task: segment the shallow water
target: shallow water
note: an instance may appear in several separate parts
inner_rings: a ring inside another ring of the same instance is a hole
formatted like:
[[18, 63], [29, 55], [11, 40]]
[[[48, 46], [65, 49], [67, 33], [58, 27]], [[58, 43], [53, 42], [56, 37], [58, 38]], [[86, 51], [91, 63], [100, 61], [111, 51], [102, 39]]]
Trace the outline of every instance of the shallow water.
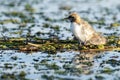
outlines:
[[[96, 30], [97, 31], [107, 35], [116, 33], [116, 35], [119, 35], [119, 28], [117, 27], [110, 27], [111, 24], [117, 22], [119, 22], [120, 20], [119, 11], [120, 13], [120, 5], [119, 7], [120, 2], [117, 0], [90, 0], [92, 1], [86, 0], [80, 0], [69, 1], [63, 0], [59, 1], [55, 0], [45, 0], [47, 1], [41, 0], [28, 0], [30, 1], [24, 0], [5, 0], [1, 0], [0, 5], [1, 8], [0, 13], [0, 22], [4, 22], [4, 23], [0, 25], [0, 34], [2, 38], [2, 35], [9, 37], [26, 37], [26, 35], [31, 34], [29, 35], [34, 35], [37, 37], [45, 38], [49, 38], [52, 35], [57, 36], [61, 39], [71, 39], [72, 33], [68, 30], [70, 30], [69, 23], [63, 20], [63, 18], [65, 18], [70, 11], [74, 11], [78, 12], [81, 16], [83, 18], [89, 22], [97, 22], [92, 24], [92, 25]], [[44, 24], [48, 24], [48, 26], [44, 26]], [[59, 28], [57, 29], [56, 30], [56, 25]], [[9, 21], [11, 19], [15, 21]], [[41, 33], [42, 34], [37, 34], [37, 33]], [[114, 5], [113, 3], [114, 1]]]
[[[75, 11], [79, 13], [82, 18], [89, 22], [94, 28], [97, 32], [100, 32], [105, 36], [113, 35], [118, 36], [120, 35], [120, 23], [120, 14], [119, 16], [120, 10], [120, 1], [118, 0], [68, 0], [70, 1], [63, 0], [57, 1], [59, 0], [0, 0], [0, 37], [6, 36], [7, 37], [19, 37], [34, 36], [40, 38], [47, 38], [56, 37], [56, 36], [60, 39], [64, 39], [64, 40], [73, 38], [72, 34], [70, 30], [70, 23], [62, 19], [67, 16], [68, 12], [73, 11]], [[50, 54], [41, 52], [37, 52], [27, 53], [11, 50], [1, 50], [0, 53], [0, 80], [12, 79], [12, 80], [21, 78], [19, 79], [24, 80], [24, 79], [33, 80], [42, 80], [40, 79], [51, 80], [93, 80], [119, 80], [120, 78], [120, 53], [119, 51], [115, 51], [93, 52], [89, 52], [85, 53], [81, 52], [73, 51], [58, 52], [55, 54]]]
[[26, 74], [24, 77], [30, 80], [34, 80], [49, 79], [55, 80], [55, 79], [59, 80], [63, 79], [64, 80], [68, 79], [73, 80], [78, 80], [82, 79], [87, 80], [91, 79], [95, 80], [95, 79], [116, 80], [114, 79], [119, 80], [120, 78], [120, 54], [118, 51], [114, 51], [96, 52], [88, 52], [90, 53], [70, 51], [64, 52], [59, 52], [56, 54], [49, 54], [40, 52], [28, 53], [19, 52], [11, 50], [1, 50], [0, 53], [0, 63], [1, 61], [0, 68], [0, 74], [1, 76], [7, 74], [14, 74], [15, 76], [19, 75], [23, 70]]

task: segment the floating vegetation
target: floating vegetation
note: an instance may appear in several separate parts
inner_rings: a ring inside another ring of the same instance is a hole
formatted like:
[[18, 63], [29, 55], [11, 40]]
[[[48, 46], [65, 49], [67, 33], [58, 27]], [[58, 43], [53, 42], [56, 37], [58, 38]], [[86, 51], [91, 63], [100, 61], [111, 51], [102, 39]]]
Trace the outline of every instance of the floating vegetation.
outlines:
[[14, 66], [10, 63], [5, 63], [4, 66], [5, 69], [12, 69], [13, 67]]
[[109, 64], [114, 67], [120, 65], [120, 61], [113, 59], [109, 59], [111, 60], [106, 61], [106, 64]]
[[16, 19], [8, 19], [0, 21], [0, 24], [4, 24], [11, 23], [19, 23], [21, 22]]
[[95, 24], [104, 25], [105, 23], [105, 21], [103, 20], [98, 20], [100, 21], [93, 22], [89, 21], [90, 24]]
[[42, 78], [47, 80], [50, 79], [48, 80], [53, 80], [54, 78], [54, 76], [52, 75], [50, 76], [46, 75], [42, 75]]
[[57, 70], [59, 69], [59, 66], [54, 63], [52, 64], [48, 64], [46, 65], [48, 69], [52, 69]]
[[24, 71], [21, 71], [19, 74], [20, 77], [23, 78], [27, 75], [26, 74]]
[[26, 18], [26, 15], [24, 13], [20, 12], [12, 11], [14, 12], [4, 12], [3, 14], [6, 16], [13, 17]]
[[119, 27], [120, 25], [120, 23], [116, 22], [114, 23], [113, 24], [112, 22], [111, 27]]
[[24, 72], [20, 72], [20, 74], [19, 75], [13, 74], [15, 73], [11, 74], [5, 74], [1, 75], [1, 78], [0, 79], [3, 80], [19, 80], [17, 79], [26, 80], [30, 80], [26, 78], [25, 77], [25, 73]]
[[[24, 12], [19, 12], [14, 11], [10, 12], [3, 12], [4, 15], [8, 17], [14, 17], [22, 19], [19, 21], [15, 19], [11, 19], [3, 20], [0, 22], [1, 24], [5, 23], [4, 24], [9, 22], [10, 24], [10, 22], [13, 23], [33, 23], [34, 22], [34, 18], [31, 14], [27, 13], [29, 14], [25, 14]], [[30, 16], [32, 17], [29, 17]]]
[[35, 12], [35, 10], [30, 4], [26, 4], [25, 6], [25, 10], [31, 12], [31, 13]]
[[59, 9], [62, 10], [71, 10], [73, 8], [71, 6], [67, 5], [63, 5], [62, 7], [61, 5]]
[[104, 80], [104, 77], [100, 75], [96, 75], [95, 78], [99, 80]]
[[67, 74], [67, 71], [62, 70], [64, 71], [60, 70], [56, 70], [55, 72], [56, 74], [65, 75]]
[[19, 58], [16, 56], [12, 56], [11, 59], [16, 60]]
[[92, 45], [80, 46], [77, 41], [73, 40], [61, 40], [51, 39], [47, 39], [33, 38], [33, 40], [30, 40], [30, 41], [26, 39], [22, 38], [10, 39], [6, 41], [2, 40], [0, 41], [1, 45], [0, 48], [3, 49], [13, 49], [23, 51], [38, 51], [47, 52], [52, 54], [57, 52], [58, 51], [74, 50], [86, 51], [93, 50], [101, 51], [101, 50], [105, 51], [103, 50], [119, 50], [119, 41], [117, 37], [113, 36], [114, 37], [110, 36], [112, 37], [107, 37], [109, 38], [107, 44], [105, 45]]
[[107, 68], [103, 68], [105, 69], [100, 72], [102, 73], [110, 74], [114, 71], [112, 69], [105, 67]]

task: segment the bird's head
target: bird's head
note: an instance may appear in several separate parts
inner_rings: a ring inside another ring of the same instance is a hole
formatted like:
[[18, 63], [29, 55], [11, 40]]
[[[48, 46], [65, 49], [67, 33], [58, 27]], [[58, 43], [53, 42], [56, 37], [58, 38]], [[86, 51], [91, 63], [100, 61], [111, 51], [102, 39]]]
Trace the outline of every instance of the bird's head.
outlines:
[[71, 13], [70, 13], [68, 17], [65, 19], [67, 19], [71, 22], [79, 22], [80, 20], [80, 16], [75, 12]]

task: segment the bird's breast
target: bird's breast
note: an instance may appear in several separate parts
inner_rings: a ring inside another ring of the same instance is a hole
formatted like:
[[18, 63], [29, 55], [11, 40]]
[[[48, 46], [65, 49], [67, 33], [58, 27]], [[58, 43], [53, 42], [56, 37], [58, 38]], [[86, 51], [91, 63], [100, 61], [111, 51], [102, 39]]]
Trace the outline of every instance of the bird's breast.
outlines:
[[76, 38], [83, 42], [85, 41], [85, 35], [83, 30], [82, 25], [80, 25], [76, 23], [71, 23], [71, 30]]

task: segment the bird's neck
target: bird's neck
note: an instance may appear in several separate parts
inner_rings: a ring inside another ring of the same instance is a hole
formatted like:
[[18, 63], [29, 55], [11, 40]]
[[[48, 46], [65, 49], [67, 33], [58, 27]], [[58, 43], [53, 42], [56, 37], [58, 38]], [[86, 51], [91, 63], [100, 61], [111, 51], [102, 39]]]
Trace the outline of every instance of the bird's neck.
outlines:
[[80, 24], [81, 24], [82, 20], [81, 18], [77, 18], [75, 21], [75, 23]]

